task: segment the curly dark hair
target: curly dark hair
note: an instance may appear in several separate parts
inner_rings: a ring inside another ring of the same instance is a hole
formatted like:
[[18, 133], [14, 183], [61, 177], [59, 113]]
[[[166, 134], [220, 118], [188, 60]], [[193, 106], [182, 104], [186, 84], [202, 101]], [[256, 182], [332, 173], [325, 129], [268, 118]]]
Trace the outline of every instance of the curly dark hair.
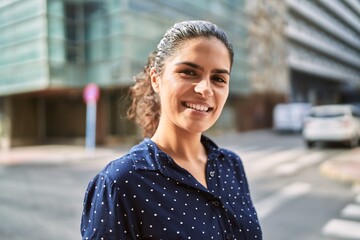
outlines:
[[132, 102], [127, 112], [127, 116], [130, 120], [134, 120], [138, 124], [144, 129], [144, 137], [151, 137], [154, 133], [158, 125], [160, 114], [160, 103], [159, 99], [158, 94], [156, 94], [151, 85], [150, 76], [150, 71], [153, 65], [153, 61], [156, 55], [156, 52], [153, 52], [149, 55], [147, 63], [144, 68], [143, 71], [134, 77], [135, 83], [130, 89], [130, 95]]
[[228, 50], [230, 59], [230, 63], [232, 67], [234, 55], [233, 48], [224, 31], [214, 24], [207, 21], [195, 20], [193, 21], [187, 21], [176, 23], [173, 27], [169, 28], [157, 46], [157, 50], [153, 52], [149, 55], [147, 63], [142, 72], [135, 76], [135, 85], [130, 88], [130, 94], [132, 101], [132, 103], [127, 113], [129, 119], [133, 120], [141, 126], [144, 130], [144, 137], [151, 137], [156, 131], [161, 113], [160, 103], [158, 95], [152, 88], [150, 78], [150, 71], [152, 67], [155, 67], [157, 73], [161, 75], [163, 72], [164, 65], [167, 59], [175, 54], [180, 48], [182, 44], [188, 40], [200, 37], [204, 37], [209, 38], [214, 37], [220, 40], [225, 45]]

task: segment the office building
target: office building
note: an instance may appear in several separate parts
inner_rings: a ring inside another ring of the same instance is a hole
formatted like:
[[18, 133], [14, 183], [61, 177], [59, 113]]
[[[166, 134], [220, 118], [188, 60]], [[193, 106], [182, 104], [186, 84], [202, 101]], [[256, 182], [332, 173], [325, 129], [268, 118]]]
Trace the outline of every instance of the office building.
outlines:
[[249, 40], [255, 44], [250, 45], [249, 58], [251, 77], [250, 81], [253, 83], [254, 89], [260, 92], [273, 91], [279, 91], [287, 95], [288, 101], [303, 102], [309, 102], [315, 104], [335, 103], [347, 101], [356, 101], [355, 96], [359, 94], [360, 84], [360, 0], [294, 0], [278, 1], [256, 0], [248, 1], [249, 29]]
[[[155, 47], [166, 29], [178, 21], [193, 19], [205, 19], [213, 21], [227, 31], [235, 47], [236, 51], [231, 92], [248, 91], [245, 42], [246, 36], [246, 29], [244, 25], [243, 1], [221, 0], [210, 1], [204, 0], [198, 1], [130, 0], [1, 0], [0, 5], [0, 137], [1, 146], [5, 147], [29, 144], [59, 142], [73, 140], [82, 143], [85, 135], [85, 125], [86, 107], [82, 97], [82, 89], [87, 83], [95, 82], [101, 89], [101, 97], [98, 103], [97, 132], [97, 143], [109, 143], [114, 139], [139, 134], [137, 128], [125, 118], [127, 99], [127, 89], [133, 82], [133, 76], [142, 70], [148, 55]], [[233, 123], [231, 111], [226, 109], [222, 119], [219, 123], [219, 127], [231, 127]]]
[[231, 80], [229, 100], [214, 130], [246, 130], [271, 127], [272, 109], [279, 102], [308, 102], [315, 104], [350, 102], [360, 102], [360, 0], [207, 0], [192, 1], [140, 0], [1, 0], [0, 8], [0, 146], [5, 147], [28, 144], [68, 141], [83, 143], [85, 134], [86, 107], [82, 97], [82, 91], [85, 85], [92, 82], [98, 84], [101, 89], [97, 118], [97, 142], [103, 144], [139, 135], [139, 129], [125, 118], [128, 101], [127, 90], [132, 83], [133, 76], [142, 70], [149, 52], [153, 50], [165, 30], [175, 22], [190, 19], [206, 19], [214, 22], [227, 32], [235, 48], [235, 59]]

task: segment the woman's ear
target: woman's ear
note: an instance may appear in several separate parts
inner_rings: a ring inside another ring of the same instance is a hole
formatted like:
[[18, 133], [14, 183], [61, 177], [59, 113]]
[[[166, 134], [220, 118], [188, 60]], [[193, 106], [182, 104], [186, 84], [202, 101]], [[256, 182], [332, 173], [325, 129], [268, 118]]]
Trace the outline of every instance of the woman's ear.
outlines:
[[157, 93], [159, 92], [159, 84], [160, 78], [154, 66], [152, 69], [151, 67], [150, 73], [150, 77], [151, 85], [154, 91]]

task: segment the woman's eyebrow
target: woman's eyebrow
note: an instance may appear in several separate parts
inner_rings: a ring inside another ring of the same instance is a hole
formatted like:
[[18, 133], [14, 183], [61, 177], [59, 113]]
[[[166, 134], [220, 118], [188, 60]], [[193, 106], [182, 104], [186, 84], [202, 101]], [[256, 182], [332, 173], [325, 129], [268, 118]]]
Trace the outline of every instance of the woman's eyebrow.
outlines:
[[191, 67], [197, 69], [203, 70], [204, 69], [200, 66], [194, 63], [186, 61], [182, 61], [184, 62], [179, 62], [174, 65], [186, 65]]
[[212, 72], [220, 74], [225, 74], [230, 75], [230, 72], [228, 70], [224, 69], [216, 69]]
[[[194, 63], [186, 61], [182, 62], [179, 62], [174, 65], [186, 65], [196, 69], [203, 70], [204, 70], [204, 68]], [[214, 69], [216, 70], [211, 71], [215, 73], [226, 74], [230, 75], [230, 72], [226, 69]]]

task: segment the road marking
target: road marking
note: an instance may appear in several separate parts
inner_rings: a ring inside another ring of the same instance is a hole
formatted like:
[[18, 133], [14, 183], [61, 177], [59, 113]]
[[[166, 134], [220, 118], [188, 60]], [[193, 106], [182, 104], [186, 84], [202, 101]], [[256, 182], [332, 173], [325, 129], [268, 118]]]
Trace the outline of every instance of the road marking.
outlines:
[[295, 160], [296, 161], [286, 163], [279, 165], [274, 169], [275, 173], [275, 175], [280, 176], [287, 176], [292, 175], [299, 171], [301, 169], [307, 167], [312, 166], [320, 162], [324, 159], [325, 159], [326, 153], [324, 152], [312, 152], [306, 155], [302, 156], [301, 156]]
[[5, 172], [5, 167], [4, 166], [0, 166], [0, 174], [6, 173]]
[[250, 150], [240, 149], [234, 149], [228, 148], [230, 149], [240, 156], [241, 159], [245, 162], [252, 162], [257, 160], [264, 156], [268, 156], [274, 153], [274, 152], [281, 151], [281, 148], [277, 147], [272, 147], [274, 148], [269, 148], [256, 150], [248, 151]]
[[300, 155], [304, 153], [304, 149], [296, 148], [297, 149], [292, 149], [278, 152], [259, 159], [259, 160], [254, 161], [249, 163], [247, 167], [248, 170], [254, 172], [260, 173], [268, 170], [278, 164], [293, 160], [295, 158]]
[[348, 204], [341, 212], [342, 216], [345, 217], [349, 218], [354, 219], [360, 220], [360, 205], [358, 204]]
[[261, 149], [261, 150], [265, 149], [260, 147], [262, 146], [245, 146], [233, 145], [229, 145], [225, 148], [235, 150], [239, 150], [241, 152], [246, 152], [257, 151]]
[[263, 219], [273, 212], [276, 208], [280, 207], [284, 202], [289, 201], [302, 195], [305, 194], [310, 191], [311, 187], [311, 185], [307, 183], [301, 182], [296, 182], [294, 183], [289, 185], [283, 188], [277, 192], [262, 200], [254, 204], [257, 210], [258, 215], [260, 219]]
[[323, 234], [330, 236], [342, 238], [353, 239], [360, 239], [360, 222], [353, 221], [347, 220], [336, 219], [332, 219], [324, 226], [323, 230]]
[[360, 203], [360, 194], [358, 194], [355, 199], [355, 202]]

